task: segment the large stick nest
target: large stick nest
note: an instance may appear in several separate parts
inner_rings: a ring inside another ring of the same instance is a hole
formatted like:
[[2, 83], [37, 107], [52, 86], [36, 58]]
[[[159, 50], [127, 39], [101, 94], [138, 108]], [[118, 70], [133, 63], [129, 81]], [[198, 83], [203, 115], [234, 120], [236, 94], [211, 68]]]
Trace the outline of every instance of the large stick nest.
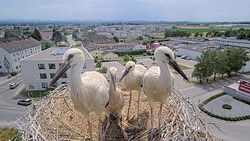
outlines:
[[[128, 135], [129, 140], [137, 140], [143, 141], [159, 139], [164, 140], [210, 140], [211, 138], [207, 130], [207, 126], [201, 114], [199, 109], [182, 96], [178, 90], [174, 90], [164, 107], [162, 113], [162, 121], [160, 130], [154, 129], [150, 129], [150, 123], [149, 108], [147, 102], [146, 97], [141, 95], [139, 120], [137, 123], [136, 117], [137, 93], [134, 91], [132, 101], [130, 112], [131, 118], [127, 121], [125, 121], [128, 105], [129, 92], [125, 92], [125, 105], [122, 113], [123, 117], [122, 125]], [[22, 136], [23, 140], [32, 140], [36, 141], [45, 140], [86, 140], [88, 136], [87, 128], [87, 124], [82, 114], [75, 110], [69, 92], [69, 86], [63, 86], [52, 91], [45, 97], [34, 102], [27, 114], [18, 120], [17, 128], [23, 133]], [[115, 116], [111, 116], [111, 125], [107, 131], [106, 136], [106, 140], [123, 140], [123, 135], [117, 123], [117, 119]], [[98, 135], [97, 124], [98, 120], [94, 114], [91, 114], [91, 120], [93, 127], [93, 134], [94, 140], [99, 140]], [[154, 109], [154, 127], [158, 127], [158, 114], [159, 104], [155, 104]], [[103, 121], [103, 127], [105, 127], [106, 121], [104, 113], [102, 117]]]

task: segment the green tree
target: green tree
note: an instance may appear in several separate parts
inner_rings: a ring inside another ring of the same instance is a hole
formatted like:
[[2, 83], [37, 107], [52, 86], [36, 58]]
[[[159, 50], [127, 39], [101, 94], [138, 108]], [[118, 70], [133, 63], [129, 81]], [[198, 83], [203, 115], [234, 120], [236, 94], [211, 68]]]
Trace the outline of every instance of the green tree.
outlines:
[[211, 32], [207, 32], [206, 35], [206, 37], [211, 37]]
[[96, 62], [96, 67], [101, 68], [102, 67], [102, 63], [99, 61]]
[[43, 40], [42, 39], [41, 35], [38, 29], [35, 29], [33, 33], [32, 32], [31, 37], [39, 41]]
[[47, 49], [51, 47], [51, 44], [48, 42], [46, 42], [44, 46], [45, 46], [46, 50]]
[[230, 35], [232, 31], [232, 29], [229, 29], [225, 31], [224, 34], [225, 37], [230, 37]]
[[202, 37], [203, 37], [203, 33], [201, 32], [199, 36]]
[[107, 68], [104, 66], [103, 66], [100, 71], [102, 73], [107, 73]]
[[216, 68], [217, 66], [216, 70], [218, 74], [219, 73], [223, 79], [224, 74], [230, 70], [229, 65], [228, 67], [229, 62], [228, 64], [229, 61], [228, 56], [226, 51], [221, 50], [217, 52], [217, 60], [216, 65], [217, 63]]
[[125, 55], [123, 58], [124, 61], [129, 61], [129, 55]]
[[237, 39], [246, 39], [246, 33], [245, 35], [244, 31], [239, 31], [241, 32], [237, 34]]
[[137, 61], [133, 55], [130, 60], [136, 63]]
[[139, 36], [135, 39], [139, 40], [143, 40], [143, 37], [141, 36]]
[[112, 38], [117, 42], [119, 42], [119, 38], [115, 36]]
[[194, 35], [194, 37], [198, 37], [199, 36], [199, 32], [196, 32]]
[[64, 40], [64, 38], [60, 32], [55, 30], [56, 29], [53, 29], [52, 40], [53, 41], [55, 41], [56, 45], [59, 41], [60, 42]]
[[227, 71], [228, 76], [231, 76], [230, 72], [235, 72], [235, 76], [236, 74], [242, 67], [243, 66], [245, 65], [246, 61], [250, 60], [249, 59], [247, 55], [247, 51], [245, 49], [241, 48], [229, 48], [231, 49], [227, 49], [228, 61], [229, 59], [228, 65], [226, 65], [230, 68], [228, 72]]

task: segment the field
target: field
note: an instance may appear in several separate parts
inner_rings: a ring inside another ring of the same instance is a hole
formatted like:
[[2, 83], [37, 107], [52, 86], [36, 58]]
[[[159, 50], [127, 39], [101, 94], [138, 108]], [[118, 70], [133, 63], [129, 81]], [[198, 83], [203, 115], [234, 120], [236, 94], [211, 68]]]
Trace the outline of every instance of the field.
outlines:
[[192, 33], [203, 32], [203, 33], [206, 32], [204, 33], [211, 31], [211, 30], [224, 31], [228, 29], [229, 28], [223, 27], [216, 27], [202, 26], [177, 26], [177, 28], [173, 30], [187, 31], [189, 33], [194, 34]]

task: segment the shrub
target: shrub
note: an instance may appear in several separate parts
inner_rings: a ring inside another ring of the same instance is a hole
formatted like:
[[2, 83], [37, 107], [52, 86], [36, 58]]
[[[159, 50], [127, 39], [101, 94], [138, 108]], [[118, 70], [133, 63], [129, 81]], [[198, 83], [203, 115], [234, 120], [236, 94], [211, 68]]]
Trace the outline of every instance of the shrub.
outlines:
[[107, 73], [107, 68], [104, 66], [103, 66], [100, 71], [102, 73]]
[[126, 54], [123, 58], [124, 61], [129, 61], [129, 56], [127, 55]]
[[11, 72], [11, 76], [14, 76], [18, 74], [16, 71], [12, 71], [14, 72]]
[[222, 108], [225, 109], [231, 110], [232, 108], [232, 106], [228, 104], [224, 104], [223, 103]]

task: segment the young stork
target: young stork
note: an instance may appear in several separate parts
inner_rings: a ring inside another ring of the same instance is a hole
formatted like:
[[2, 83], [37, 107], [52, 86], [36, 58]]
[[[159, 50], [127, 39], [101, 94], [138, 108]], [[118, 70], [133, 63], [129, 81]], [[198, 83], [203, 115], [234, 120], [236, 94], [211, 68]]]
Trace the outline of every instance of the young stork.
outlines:
[[91, 71], [87, 72], [81, 74], [82, 69], [85, 62], [85, 58], [83, 53], [80, 49], [74, 48], [70, 48], [72, 49], [67, 50], [64, 55], [63, 58], [63, 63], [60, 67], [51, 81], [49, 85], [49, 86], [53, 86], [53, 85], [69, 68], [69, 76], [70, 80], [69, 81], [71, 98], [74, 105], [75, 109], [82, 113], [87, 120], [88, 128], [88, 132], [91, 140], [93, 139], [92, 136], [92, 127], [89, 118], [89, 113], [91, 112], [95, 112], [99, 119], [99, 122], [98, 127], [101, 140], [104, 140], [102, 139], [101, 126], [101, 121], [100, 117], [102, 113], [105, 109], [105, 107], [108, 103], [109, 99], [109, 93], [108, 82], [105, 77], [101, 74], [95, 71]]
[[147, 96], [147, 100], [150, 107], [151, 113], [151, 127], [153, 130], [153, 123], [154, 119], [153, 110], [153, 102], [159, 102], [161, 103], [159, 112], [158, 116], [159, 128], [160, 130], [161, 116], [162, 108], [163, 104], [165, 104], [167, 99], [170, 95], [173, 90], [174, 86], [174, 77], [172, 73], [170, 71], [168, 64], [172, 66], [182, 77], [188, 81], [188, 78], [180, 68], [176, 62], [174, 58], [174, 54], [172, 50], [167, 47], [161, 46], [156, 49], [154, 53], [155, 59], [159, 66], [160, 67], [156, 66], [150, 68], [145, 72], [143, 80], [143, 90], [146, 96]]
[[106, 108], [107, 118], [108, 116], [108, 121], [105, 132], [106, 132], [108, 128], [110, 125], [110, 121], [109, 117], [111, 113], [117, 113], [118, 115], [118, 124], [121, 129], [122, 129], [125, 140], [128, 140], [127, 134], [124, 131], [121, 124], [121, 116], [122, 110], [124, 106], [124, 96], [122, 90], [116, 87], [116, 79], [117, 69], [114, 67], [110, 67], [108, 72], [109, 76], [109, 103]]
[[139, 92], [138, 97], [137, 114], [137, 119], [138, 121], [139, 111], [139, 107], [140, 95], [142, 92], [142, 90], [143, 76], [147, 69], [142, 65], [138, 64], [134, 64], [136, 63], [132, 61], [128, 61], [126, 64], [126, 67], [124, 71], [123, 69], [123, 74], [119, 81], [121, 81], [123, 80], [124, 85], [126, 89], [126, 90], [130, 91], [129, 102], [128, 110], [127, 112], [127, 116], [126, 120], [128, 120], [129, 116], [129, 114], [131, 103], [132, 91], [135, 90]]

